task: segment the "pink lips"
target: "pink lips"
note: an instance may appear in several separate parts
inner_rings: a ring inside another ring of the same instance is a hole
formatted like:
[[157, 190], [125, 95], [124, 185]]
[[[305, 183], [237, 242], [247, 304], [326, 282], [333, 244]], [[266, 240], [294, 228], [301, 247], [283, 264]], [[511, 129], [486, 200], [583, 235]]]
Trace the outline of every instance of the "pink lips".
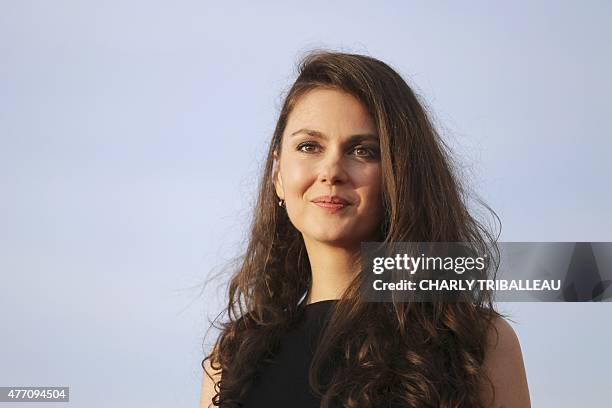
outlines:
[[333, 196], [328, 195], [324, 196], [319, 196], [312, 200], [314, 204], [320, 207], [328, 210], [333, 213], [346, 207], [352, 204], [349, 201], [339, 196]]

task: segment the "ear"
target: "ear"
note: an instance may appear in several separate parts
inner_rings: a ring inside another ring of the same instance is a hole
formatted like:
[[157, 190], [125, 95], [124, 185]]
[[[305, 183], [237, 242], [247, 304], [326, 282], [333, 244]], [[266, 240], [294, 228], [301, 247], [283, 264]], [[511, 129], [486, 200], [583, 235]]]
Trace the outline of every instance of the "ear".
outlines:
[[273, 171], [272, 176], [277, 196], [281, 199], [284, 199], [285, 195], [284, 196], [284, 191], [280, 174], [280, 159], [276, 150], [274, 150], [273, 155], [274, 159], [273, 166]]

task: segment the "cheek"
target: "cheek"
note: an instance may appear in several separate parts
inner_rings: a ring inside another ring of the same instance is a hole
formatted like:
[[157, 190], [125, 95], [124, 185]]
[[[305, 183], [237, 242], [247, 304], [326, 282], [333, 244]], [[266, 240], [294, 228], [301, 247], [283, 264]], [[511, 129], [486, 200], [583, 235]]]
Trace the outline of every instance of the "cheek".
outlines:
[[313, 180], [314, 169], [308, 163], [297, 160], [291, 160], [284, 164], [282, 176], [285, 193], [290, 196], [302, 196], [306, 189], [312, 184]]
[[379, 167], [375, 167], [363, 172], [359, 175], [358, 185], [362, 186], [363, 191], [365, 196], [364, 199], [367, 200], [368, 206], [373, 206], [380, 201], [381, 197], [381, 172]]

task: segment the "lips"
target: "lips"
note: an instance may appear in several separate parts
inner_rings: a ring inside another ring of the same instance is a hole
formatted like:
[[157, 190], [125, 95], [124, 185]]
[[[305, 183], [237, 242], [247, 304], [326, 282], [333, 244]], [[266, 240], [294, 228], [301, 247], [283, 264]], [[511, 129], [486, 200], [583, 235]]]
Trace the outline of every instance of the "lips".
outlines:
[[333, 196], [329, 195], [324, 195], [326, 196], [319, 196], [312, 200], [313, 203], [328, 204], [342, 205], [347, 206], [345, 205], [349, 205], [352, 203], [350, 201], [342, 197], [334, 195]]
[[320, 196], [312, 200], [313, 204], [328, 211], [330, 213], [335, 213], [351, 205], [350, 201], [342, 197], [338, 196]]

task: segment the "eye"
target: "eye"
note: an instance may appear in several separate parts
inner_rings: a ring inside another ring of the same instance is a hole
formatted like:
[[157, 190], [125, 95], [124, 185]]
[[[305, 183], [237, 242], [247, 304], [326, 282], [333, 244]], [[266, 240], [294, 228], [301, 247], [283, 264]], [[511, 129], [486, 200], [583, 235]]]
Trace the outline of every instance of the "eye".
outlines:
[[318, 144], [313, 142], [303, 142], [305, 143], [300, 143], [296, 148], [296, 150], [306, 153], [313, 153], [315, 148], [318, 147]]
[[354, 147], [353, 151], [356, 152], [365, 152], [361, 154], [355, 154], [360, 157], [376, 158], [378, 154], [377, 150], [372, 148], [367, 147], [363, 145], [358, 145]]

